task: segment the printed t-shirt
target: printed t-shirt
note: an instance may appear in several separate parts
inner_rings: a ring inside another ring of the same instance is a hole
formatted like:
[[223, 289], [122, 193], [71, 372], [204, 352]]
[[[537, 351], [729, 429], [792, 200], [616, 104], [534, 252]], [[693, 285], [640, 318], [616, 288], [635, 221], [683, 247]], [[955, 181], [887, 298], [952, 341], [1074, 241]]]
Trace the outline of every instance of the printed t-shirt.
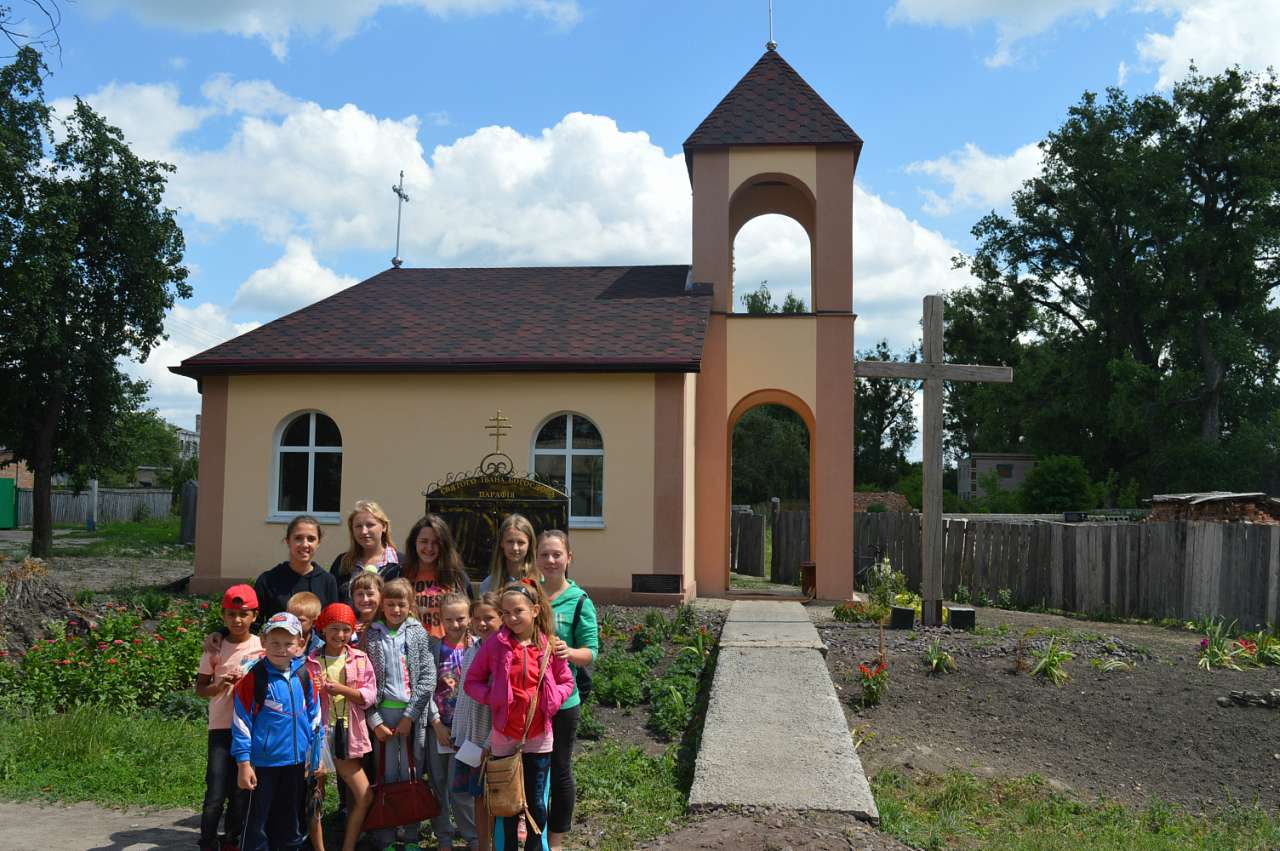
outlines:
[[441, 639], [437, 655], [437, 682], [434, 697], [441, 720], [447, 727], [452, 725], [456, 705], [460, 692], [461, 674], [464, 657], [471, 643], [470, 636], [464, 636], [462, 643], [456, 646], [449, 645], [446, 640]]
[[[323, 655], [326, 679], [340, 685], [345, 685], [345, 665], [348, 657], [345, 652], [336, 657]], [[334, 694], [330, 696], [330, 724], [339, 721], [347, 722], [347, 699], [344, 695]]]
[[[261, 642], [258, 636], [250, 634], [246, 640], [235, 644], [227, 638], [223, 641], [217, 654], [206, 653], [202, 655], [198, 667], [198, 674], [225, 676], [237, 670], [242, 676], [263, 655]], [[209, 700], [208, 729], [213, 730], [230, 729], [233, 715], [233, 698], [231, 689], [225, 689]]]

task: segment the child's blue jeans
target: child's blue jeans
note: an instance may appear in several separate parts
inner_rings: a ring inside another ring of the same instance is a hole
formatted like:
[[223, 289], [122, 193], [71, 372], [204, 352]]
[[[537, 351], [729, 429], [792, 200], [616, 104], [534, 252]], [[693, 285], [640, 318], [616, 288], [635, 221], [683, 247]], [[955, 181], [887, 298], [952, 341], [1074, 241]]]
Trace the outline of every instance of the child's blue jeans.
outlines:
[[[522, 758], [526, 803], [531, 818], [539, 827], [541, 834], [536, 833], [531, 827], [527, 830], [524, 851], [540, 851], [546, 847], [548, 812], [549, 776], [552, 753], [535, 754], [525, 753]], [[498, 851], [518, 851], [518, 817], [498, 818], [495, 833], [495, 846]]]
[[258, 785], [252, 792], [242, 851], [294, 851], [301, 848], [307, 839], [302, 821], [302, 811], [307, 791], [305, 765], [299, 764], [278, 767], [254, 767]]

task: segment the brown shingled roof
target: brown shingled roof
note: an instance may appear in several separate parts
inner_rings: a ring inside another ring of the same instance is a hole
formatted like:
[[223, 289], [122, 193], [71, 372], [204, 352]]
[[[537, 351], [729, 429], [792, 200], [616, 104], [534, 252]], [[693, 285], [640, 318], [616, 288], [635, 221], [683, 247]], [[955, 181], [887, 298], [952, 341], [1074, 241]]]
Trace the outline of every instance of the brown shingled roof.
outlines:
[[352, 287], [183, 361], [171, 371], [188, 376], [249, 372], [488, 371], [698, 371], [711, 301], [709, 286], [686, 287], [690, 267], [683, 266], [390, 269]]
[[852, 129], [775, 50], [768, 50], [683, 143], [686, 154], [700, 147], [737, 145], [847, 145], [861, 148], [862, 140]]

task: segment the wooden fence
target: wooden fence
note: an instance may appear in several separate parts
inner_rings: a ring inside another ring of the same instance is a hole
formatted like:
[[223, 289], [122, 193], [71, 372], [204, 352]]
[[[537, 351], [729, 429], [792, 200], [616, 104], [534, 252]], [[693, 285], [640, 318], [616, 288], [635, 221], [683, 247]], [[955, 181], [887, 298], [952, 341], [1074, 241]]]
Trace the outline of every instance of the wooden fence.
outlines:
[[734, 511], [731, 515], [731, 556], [732, 570], [740, 574], [757, 577], [764, 577], [764, 553], [766, 517], [748, 511]]
[[[98, 489], [97, 522], [101, 523], [133, 520], [142, 512], [149, 517], [167, 516], [170, 512], [172, 503], [172, 493], [166, 489], [103, 489]], [[86, 490], [78, 494], [67, 491], [53, 491], [51, 505], [54, 523], [83, 524], [88, 520], [90, 492]], [[32, 522], [32, 491], [20, 488], [17, 493], [18, 499], [18, 525], [29, 526]]]
[[[1280, 621], [1280, 526], [1191, 522], [1069, 524], [1043, 521], [982, 521], [949, 517], [944, 523], [943, 592], [949, 600], [962, 584], [976, 597], [983, 593], [994, 600], [1001, 589], [1009, 589], [1015, 606], [1044, 605], [1070, 611], [1132, 617], [1192, 619], [1220, 615], [1250, 629]], [[886, 556], [907, 575], [909, 586], [919, 590], [921, 567], [921, 519], [919, 514], [855, 514], [855, 569], [859, 578], [878, 556]]]
[[775, 583], [800, 585], [800, 564], [810, 559], [809, 522], [809, 513], [805, 511], [780, 511], [775, 514], [773, 529], [771, 556], [771, 581]]

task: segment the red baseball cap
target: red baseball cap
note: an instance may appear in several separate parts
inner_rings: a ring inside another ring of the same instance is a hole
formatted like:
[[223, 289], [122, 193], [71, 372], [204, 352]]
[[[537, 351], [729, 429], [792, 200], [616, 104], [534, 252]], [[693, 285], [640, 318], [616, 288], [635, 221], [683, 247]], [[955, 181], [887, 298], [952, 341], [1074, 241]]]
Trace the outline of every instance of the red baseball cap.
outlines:
[[228, 588], [223, 597], [222, 606], [224, 610], [246, 609], [257, 610], [260, 605], [254, 588], [246, 584], [238, 584]]
[[316, 630], [323, 632], [326, 626], [336, 622], [346, 624], [354, 629], [357, 622], [354, 610], [349, 606], [343, 603], [334, 603], [326, 606], [317, 619], [315, 625]]

